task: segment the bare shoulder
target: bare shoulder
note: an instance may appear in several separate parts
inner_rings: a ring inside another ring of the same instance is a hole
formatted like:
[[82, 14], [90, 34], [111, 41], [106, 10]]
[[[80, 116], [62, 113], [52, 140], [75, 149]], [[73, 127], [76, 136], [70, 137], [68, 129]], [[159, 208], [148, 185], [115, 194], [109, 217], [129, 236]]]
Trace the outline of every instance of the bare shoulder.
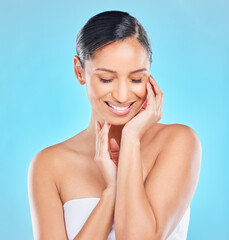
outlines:
[[196, 131], [192, 128], [186, 125], [182, 124], [176, 124], [178, 123], [174, 124], [163, 125], [160, 129], [158, 136], [157, 141], [160, 142], [160, 149], [158, 152], [157, 158], [155, 162], [160, 161], [167, 161], [167, 157], [162, 158], [162, 156], [166, 156], [173, 153], [177, 155], [182, 154], [186, 155], [187, 157], [182, 159], [185, 159], [191, 163], [192, 161], [192, 163], [196, 162], [196, 166], [199, 167], [200, 165], [202, 152], [202, 148], [200, 139]]
[[198, 137], [197, 134], [194, 129], [186, 125], [177, 123], [172, 124], [168, 124], [156, 123], [150, 130], [150, 132], [154, 131], [155, 132], [159, 132], [164, 134], [168, 133], [173, 134], [178, 131], [179, 132], [189, 132], [197, 137]]
[[49, 187], [48, 191], [52, 191], [54, 196], [56, 196], [56, 198], [59, 198], [58, 185], [58, 180], [57, 182], [58, 177], [60, 174], [60, 168], [61, 170], [63, 164], [60, 156], [62, 151], [61, 150], [59, 146], [58, 147], [54, 145], [46, 148], [42, 150], [35, 154], [30, 163], [28, 170], [28, 184], [29, 196], [32, 203], [32, 199], [33, 201], [36, 195], [42, 194], [42, 188], [39, 186], [44, 186]]
[[181, 149], [190, 153], [195, 151], [199, 153], [201, 152], [201, 143], [199, 138], [196, 132], [190, 127], [186, 125], [182, 124], [167, 124], [157, 123], [150, 129], [144, 137], [142, 141], [143, 147], [142, 146], [143, 151], [143, 155], [145, 159], [145, 173], [146, 175], [159, 159], [163, 159], [158, 156], [170, 151], [172, 148], [175, 152]]
[[38, 174], [47, 174], [54, 179], [57, 174], [56, 170], [61, 167], [62, 163], [63, 164], [61, 160], [61, 155], [63, 155], [63, 152], [64, 150], [60, 143], [56, 145], [50, 146], [38, 152], [33, 158], [30, 163], [29, 168], [29, 172], [36, 171], [40, 173]]
[[182, 124], [174, 123], [176, 124], [172, 124], [166, 125], [167, 131], [169, 131], [171, 135], [182, 134], [180, 133], [186, 134], [186, 135], [197, 139], [198, 140], [199, 138], [195, 130], [192, 128], [186, 125]]
[[182, 124], [176, 124], [178, 123], [174, 124], [167, 125], [165, 129], [164, 128], [164, 133], [166, 136], [166, 141], [164, 146], [165, 148], [172, 144], [177, 147], [186, 145], [190, 146], [190, 150], [192, 147], [196, 149], [201, 150], [201, 142], [199, 137], [196, 131], [192, 128], [186, 125]]
[[34, 238], [36, 238], [39, 236], [43, 239], [67, 239], [64, 222], [64, 218], [61, 199], [59, 195], [58, 186], [58, 181], [61, 170], [63, 163], [61, 155], [63, 151], [59, 146], [52, 146], [44, 149], [37, 153], [33, 158], [29, 166], [28, 173], [28, 191], [32, 222]]
[[159, 141], [160, 139], [161, 146], [162, 148], [167, 146], [169, 141], [172, 141], [176, 139], [183, 140], [187, 141], [186, 142], [186, 143], [191, 142], [201, 145], [201, 143], [198, 135], [194, 129], [186, 125], [182, 124], [174, 123], [176, 124], [164, 124], [158, 123], [150, 129], [149, 134], [147, 134], [151, 137], [148, 137], [152, 143], [153, 140]]
[[79, 157], [80, 153], [77, 149], [73, 149], [67, 140], [63, 142], [47, 147], [37, 153], [30, 162], [28, 174], [30, 178], [31, 174], [32, 175], [39, 177], [40, 181], [43, 179], [47, 179], [48, 175], [50, 182], [51, 180], [56, 189], [60, 194], [61, 188], [60, 190], [61, 181], [64, 176], [64, 174], [68, 173], [68, 170], [75, 166], [74, 171], [77, 176], [77, 171], [82, 164], [78, 164], [81, 158]]

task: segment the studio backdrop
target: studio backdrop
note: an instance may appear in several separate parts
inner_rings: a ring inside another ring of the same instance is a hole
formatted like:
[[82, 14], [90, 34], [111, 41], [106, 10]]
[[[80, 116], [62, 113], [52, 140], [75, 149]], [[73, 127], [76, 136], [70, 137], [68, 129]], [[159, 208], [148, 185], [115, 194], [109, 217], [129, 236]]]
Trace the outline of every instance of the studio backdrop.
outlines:
[[30, 162], [36, 153], [47, 147], [65, 140], [85, 129], [89, 123], [91, 110], [86, 91], [86, 85], [80, 85], [74, 75], [73, 58], [76, 53], [76, 37], [78, 32], [90, 17], [100, 12], [108, 10], [119, 10], [128, 12], [140, 21], [149, 35], [153, 53], [151, 72], [164, 94], [162, 117], [160, 123], [171, 124], [176, 123], [188, 125], [195, 130], [201, 140], [202, 148], [202, 161], [199, 182], [191, 204], [190, 221], [187, 240], [222, 240], [229, 239], [228, 217], [229, 213], [229, 176], [228, 172], [229, 118], [229, 86], [228, 82], [229, 74], [229, 14], [229, 1], [220, 0], [216, 1], [199, 0], [131, 1], [94, 1], [90, 0], [82, 1], [69, 0], [65, 1], [2, 0], [0, 4], [0, 185], [1, 192], [0, 203], [0, 233], [1, 239], [15, 239], [28, 240], [33, 239], [31, 220], [28, 197], [27, 180], [28, 169]]

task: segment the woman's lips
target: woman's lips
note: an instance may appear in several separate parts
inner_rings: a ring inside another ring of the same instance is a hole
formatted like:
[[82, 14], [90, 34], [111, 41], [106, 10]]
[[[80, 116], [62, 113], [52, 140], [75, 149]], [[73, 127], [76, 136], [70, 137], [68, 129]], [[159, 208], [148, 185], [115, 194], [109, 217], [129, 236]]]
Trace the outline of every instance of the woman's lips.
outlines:
[[108, 103], [110, 105], [121, 108], [125, 108], [131, 106], [129, 105], [135, 102], [131, 102], [127, 104], [119, 104], [115, 102], [105, 102]]
[[135, 102], [131, 103], [129, 107], [127, 108], [121, 107], [123, 108], [115, 109], [114, 107], [110, 106], [108, 102], [105, 102], [108, 108], [111, 112], [117, 114], [115, 115], [119, 115], [119, 116], [128, 114], [133, 107], [133, 106]]

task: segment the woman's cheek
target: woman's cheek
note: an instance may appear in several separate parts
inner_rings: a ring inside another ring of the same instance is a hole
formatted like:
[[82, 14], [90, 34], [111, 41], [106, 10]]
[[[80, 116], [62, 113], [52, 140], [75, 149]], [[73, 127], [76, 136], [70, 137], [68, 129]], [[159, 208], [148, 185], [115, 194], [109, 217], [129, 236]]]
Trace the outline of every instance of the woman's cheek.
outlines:
[[96, 86], [95, 81], [92, 79], [87, 79], [86, 84], [88, 98], [90, 103], [93, 105], [94, 101], [95, 102], [98, 97], [98, 92], [97, 92], [98, 90]]
[[140, 98], [144, 98], [145, 97], [147, 93], [146, 88], [146, 84], [145, 83], [141, 83], [141, 84], [138, 85], [140, 86], [135, 86], [134, 90], [136, 95]]
[[99, 89], [98, 85], [96, 81], [96, 79], [89, 77], [87, 80], [87, 91], [89, 96], [94, 99], [98, 95], [99, 91]]

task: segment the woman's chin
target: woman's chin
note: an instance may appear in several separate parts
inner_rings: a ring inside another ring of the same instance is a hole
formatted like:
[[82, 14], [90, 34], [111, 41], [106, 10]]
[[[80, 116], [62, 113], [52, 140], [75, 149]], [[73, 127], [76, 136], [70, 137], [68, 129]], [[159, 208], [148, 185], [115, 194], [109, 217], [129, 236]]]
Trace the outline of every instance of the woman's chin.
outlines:
[[126, 119], [115, 119], [107, 118], [103, 120], [110, 122], [109, 123], [112, 125], [117, 126], [123, 126], [132, 119], [127, 118], [129, 119], [125, 118]]

